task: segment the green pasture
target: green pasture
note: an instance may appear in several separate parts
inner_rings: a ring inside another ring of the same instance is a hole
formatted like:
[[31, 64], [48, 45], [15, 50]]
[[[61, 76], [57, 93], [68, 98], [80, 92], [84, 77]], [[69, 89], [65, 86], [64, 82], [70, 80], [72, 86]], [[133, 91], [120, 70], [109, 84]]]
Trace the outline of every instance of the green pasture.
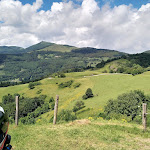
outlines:
[[69, 46], [64, 45], [60, 45], [54, 44], [52, 45], [47, 47], [43, 49], [38, 50], [41, 51], [54, 51], [67, 52], [71, 52], [71, 50], [76, 49], [78, 48]]
[[[87, 89], [87, 88], [91, 88], [93, 92], [94, 96], [95, 97], [85, 100], [84, 101], [86, 107], [79, 111], [77, 114], [79, 118], [87, 118], [91, 116], [97, 116], [100, 111], [103, 111], [103, 109], [109, 99], [113, 99], [117, 98], [117, 96], [123, 93], [128, 92], [132, 90], [140, 90], [144, 92], [145, 94], [150, 95], [150, 72], [146, 72], [143, 74], [134, 76], [125, 74], [113, 74], [105, 73], [107, 74], [102, 73], [102, 69], [98, 70], [90, 71], [72, 73], [68, 73], [66, 74], [66, 78], [47, 78], [40, 81], [42, 84], [37, 86], [33, 89], [32, 90], [28, 88], [28, 84], [19, 85], [2, 88], [0, 88], [0, 98], [2, 101], [2, 97], [8, 93], [13, 94], [18, 93], [26, 97], [35, 97], [41, 95], [36, 93], [38, 91], [42, 89], [42, 90], [41, 94], [47, 95], [46, 101], [49, 101], [50, 97], [56, 97], [58, 94], [60, 98], [59, 103], [59, 112], [63, 109], [68, 109], [72, 110], [73, 107], [76, 101], [81, 100], [82, 100], [82, 97]], [[63, 82], [69, 81], [70, 80], [74, 80], [73, 85], [76, 83], [81, 83], [81, 87], [75, 88], [73, 86], [61, 89], [57, 87], [59, 86], [58, 85]], [[42, 117], [46, 118], [47, 114], [46, 114]], [[52, 115], [53, 113], [54, 112], [49, 113]]]
[[16, 127], [10, 124], [9, 133], [12, 137], [11, 143], [14, 150], [23, 150], [21, 149], [30, 150], [86, 150], [149, 150], [150, 146], [150, 131], [149, 129], [144, 133], [141, 126], [127, 123], [123, 122], [111, 121], [107, 121], [101, 120], [97, 121], [81, 120], [77, 120], [79, 121], [72, 122], [65, 124], [59, 124], [55, 125], [49, 124], [24, 125], [20, 125]]

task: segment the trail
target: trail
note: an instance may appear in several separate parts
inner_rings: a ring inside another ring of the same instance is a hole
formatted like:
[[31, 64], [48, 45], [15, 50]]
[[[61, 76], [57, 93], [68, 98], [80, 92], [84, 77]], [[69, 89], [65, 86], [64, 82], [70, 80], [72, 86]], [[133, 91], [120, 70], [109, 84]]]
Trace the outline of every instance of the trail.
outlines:
[[117, 73], [105, 73], [101, 74], [88, 76], [84, 76], [85, 78], [88, 77], [98, 76], [105, 75], [129, 75], [131, 74], [127, 74]]

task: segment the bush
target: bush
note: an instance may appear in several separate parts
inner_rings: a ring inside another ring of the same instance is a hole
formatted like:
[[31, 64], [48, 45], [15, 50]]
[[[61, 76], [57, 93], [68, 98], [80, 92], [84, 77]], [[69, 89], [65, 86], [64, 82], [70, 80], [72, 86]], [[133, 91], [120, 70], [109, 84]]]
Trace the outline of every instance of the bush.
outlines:
[[70, 81], [59, 84], [59, 88], [71, 87], [71, 86], [73, 82], [73, 80], [70, 80]]
[[97, 64], [96, 67], [97, 68], [103, 68], [105, 65], [107, 63], [102, 60], [102, 62]]
[[28, 86], [30, 90], [31, 89], [34, 89], [36, 87], [34, 86], [41, 85], [41, 83], [39, 82], [30, 82]]
[[[46, 96], [47, 95], [41, 95], [38, 97], [32, 98], [28, 98], [20, 97], [19, 102], [19, 118], [24, 117], [28, 115], [28, 113], [30, 113], [34, 111], [39, 107], [41, 107], [44, 103]], [[5, 104], [3, 104], [3, 106], [6, 111], [7, 114], [8, 112], [8, 116], [14, 119], [15, 117], [15, 103], [13, 100], [13, 102]]]
[[76, 88], [80, 87], [81, 83], [76, 83], [72, 86], [75, 88]]
[[84, 102], [82, 101], [78, 101], [74, 104], [76, 105], [73, 107], [73, 112], [76, 112], [81, 109], [85, 107]]
[[53, 110], [54, 110], [55, 102], [54, 98], [52, 96], [49, 101], [50, 105], [50, 109]]
[[35, 118], [28, 116], [23, 118], [22, 117], [19, 121], [23, 124], [27, 124], [25, 125], [30, 124], [35, 124]]
[[87, 95], [83, 95], [82, 98], [84, 100], [88, 99]]
[[84, 99], [84, 100], [95, 96], [93, 94], [91, 88], [88, 88], [85, 93], [86, 94], [81, 97]]
[[102, 71], [102, 73], [107, 73], [107, 70], [103, 70], [105, 71]]
[[40, 93], [44, 90], [41, 89], [37, 91], [36, 94], [42, 94]]
[[[116, 100], [109, 100], [106, 106], [105, 105], [105, 110], [104, 110], [106, 114], [106, 115], [111, 116], [115, 114], [117, 114], [116, 116], [120, 114], [125, 115], [131, 118], [131, 120], [134, 120], [140, 113], [141, 115], [141, 113], [142, 103], [146, 103], [145, 102], [149, 103], [149, 101], [148, 97], [145, 96], [143, 92], [136, 90], [134, 91], [132, 91], [128, 93], [125, 93], [119, 96], [118, 97]], [[139, 107], [140, 105], [141, 107]]]
[[54, 110], [55, 104], [55, 102], [52, 102], [50, 105], [51, 110]]
[[75, 120], [76, 118], [75, 114], [73, 114], [73, 112], [69, 110], [65, 110], [63, 109], [58, 115], [58, 121], [66, 121], [66, 122]]
[[10, 94], [3, 96], [2, 101], [3, 104], [7, 104], [10, 103], [15, 102], [15, 96], [14, 96]]
[[35, 87], [33, 82], [29, 83], [28, 87], [30, 88], [28, 89], [34, 89]]
[[58, 78], [65, 78], [67, 76], [63, 73], [59, 73], [58, 76]]
[[54, 98], [52, 96], [49, 101], [49, 103], [54, 102]]

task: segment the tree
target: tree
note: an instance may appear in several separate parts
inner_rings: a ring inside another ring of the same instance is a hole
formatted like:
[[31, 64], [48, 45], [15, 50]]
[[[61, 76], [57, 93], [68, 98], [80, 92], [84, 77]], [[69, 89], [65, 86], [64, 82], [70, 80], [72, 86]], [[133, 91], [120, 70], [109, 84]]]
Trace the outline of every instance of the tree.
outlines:
[[[148, 96], [147, 98], [144, 94], [144, 93], [138, 90], [134, 90], [136, 91], [132, 91], [128, 93], [125, 93], [119, 96], [118, 97], [116, 100], [112, 100], [112, 99], [108, 101], [107, 105], [105, 106], [105, 110], [104, 110], [106, 114], [106, 115], [110, 116], [109, 115], [115, 114], [119, 115], [120, 114], [125, 115], [129, 117], [131, 117], [131, 118], [133, 121], [135, 117], [141, 113], [141, 111], [142, 103], [148, 102], [147, 103], [149, 102]], [[139, 107], [140, 105], [141, 107]]]
[[103, 68], [105, 66], [106, 62], [105, 63], [103, 59], [100, 64], [99, 62], [96, 66], [96, 68]]
[[28, 89], [34, 89], [35, 87], [33, 82], [29, 83], [28, 87], [30, 88]]
[[91, 88], [88, 88], [85, 93], [85, 96], [84, 94], [82, 98], [84, 99], [87, 99], [95, 96], [93, 94]]
[[58, 78], [65, 78], [67, 76], [63, 73], [58, 73]]
[[4, 96], [3, 95], [2, 102], [4, 104], [10, 103], [15, 101], [15, 97], [13, 95], [9, 94]]

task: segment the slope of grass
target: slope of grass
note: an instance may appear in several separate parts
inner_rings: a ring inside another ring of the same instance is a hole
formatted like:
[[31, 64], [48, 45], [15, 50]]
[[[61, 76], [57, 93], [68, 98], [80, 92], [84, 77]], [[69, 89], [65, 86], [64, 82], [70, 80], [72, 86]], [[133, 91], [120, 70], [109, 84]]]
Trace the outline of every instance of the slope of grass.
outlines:
[[[145, 92], [145, 94], [150, 95], [150, 88], [149, 84], [150, 80], [150, 72], [147, 72], [143, 74], [134, 76], [125, 74], [102, 74], [101, 71], [103, 70], [96, 70], [94, 71], [90, 71], [71, 73], [66, 74], [66, 78], [47, 78], [43, 80], [39, 81], [43, 84], [37, 86], [33, 89], [31, 91], [28, 87], [28, 84], [19, 85], [11, 87], [1, 88], [0, 89], [0, 100], [2, 100], [2, 97], [8, 93], [13, 94], [18, 93], [26, 97], [33, 97], [40, 96], [37, 93], [41, 88], [42, 90], [41, 94], [47, 95], [47, 97], [46, 101], [49, 101], [50, 97], [54, 97], [54, 99], [56, 95], [60, 95], [59, 106], [59, 112], [63, 109], [72, 109], [77, 100], [82, 100], [82, 97], [87, 89], [87, 88], [91, 88], [93, 92], [94, 96], [95, 97], [85, 100], [84, 101], [86, 107], [81, 110], [77, 114], [79, 118], [85, 118], [97, 116], [101, 110], [103, 110], [104, 107], [109, 99], [113, 99], [117, 98], [117, 96], [123, 93], [128, 92], [132, 90], [141, 90]], [[68, 87], [62, 89], [57, 86], [61, 83], [69, 81], [70, 80], [74, 80], [73, 85], [76, 83], [81, 83], [81, 86], [75, 89], [72, 85], [70, 88]], [[49, 117], [47, 117], [47, 114], [43, 115], [48, 121], [53, 114], [52, 110]]]
[[29, 47], [25, 49], [25, 52], [29, 52], [42, 49], [49, 46], [53, 45], [55, 43], [51, 43], [42, 41], [42, 42], [36, 44]]
[[76, 121], [72, 123], [64, 124], [60, 124], [53, 126], [52, 124], [30, 125], [15, 127], [14, 125], [10, 125], [9, 133], [12, 137], [11, 144], [15, 150], [23, 150], [21, 149], [30, 150], [39, 150], [43, 149], [46, 150], [82, 150], [136, 150], [149, 150], [150, 146], [150, 134], [149, 128], [146, 133], [143, 133], [141, 126], [125, 123], [113, 121], [93, 121], [91, 122], [87, 120], [79, 120], [81, 121]]
[[64, 45], [52, 44], [54, 45], [51, 45], [49, 46], [39, 50], [40, 51], [54, 51], [67, 52], [71, 52], [71, 50], [76, 49], [78, 49], [76, 47]]

